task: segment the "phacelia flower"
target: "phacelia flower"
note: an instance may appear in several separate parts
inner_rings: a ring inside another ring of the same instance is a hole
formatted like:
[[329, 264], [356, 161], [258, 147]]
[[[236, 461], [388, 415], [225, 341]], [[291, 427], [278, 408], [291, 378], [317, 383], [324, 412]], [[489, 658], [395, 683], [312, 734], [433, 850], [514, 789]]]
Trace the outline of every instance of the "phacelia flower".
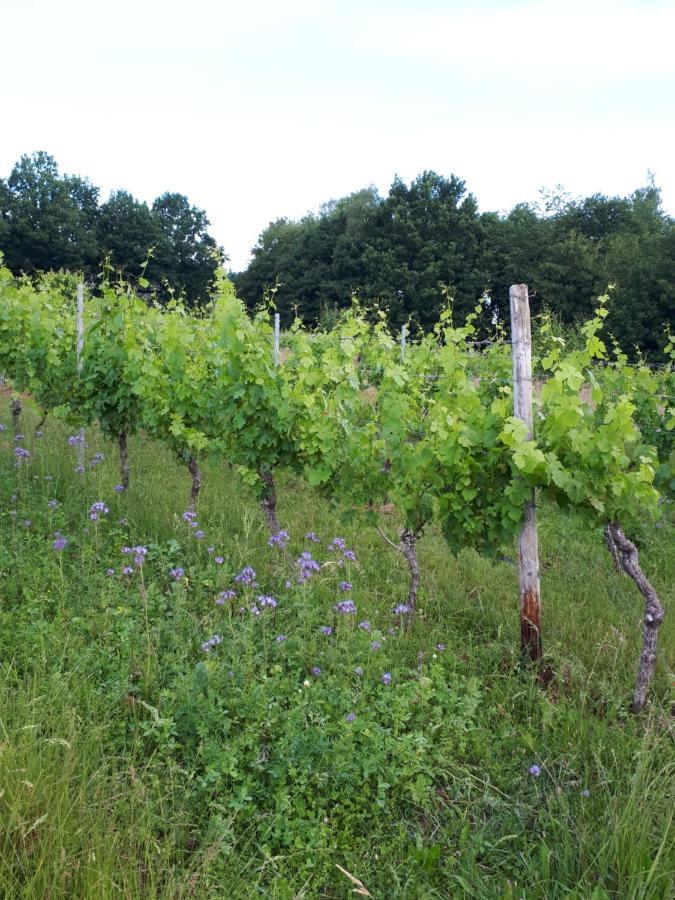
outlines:
[[52, 509], [56, 509], [58, 506], [58, 501], [54, 499], [53, 500], [49, 500], [47, 504], [48, 508]]
[[341, 551], [344, 551], [346, 547], [346, 543], [344, 539], [339, 537], [335, 537], [328, 545], [329, 550], [337, 549]]
[[252, 567], [246, 566], [234, 578], [235, 582], [253, 586], [256, 582], [256, 573]]
[[120, 493], [124, 491], [125, 490], [124, 485], [120, 484], [116, 484], [114, 487], [114, 491], [118, 493]]
[[376, 640], [375, 640], [371, 642], [371, 650], [376, 651], [380, 650], [381, 646], [380, 642]]
[[275, 637], [275, 641], [278, 643], [282, 643], [286, 641], [286, 635], [282, 634], [280, 634]]
[[346, 581], [342, 581], [339, 586], [341, 591], [345, 592], [349, 592], [352, 588], [352, 584], [350, 582]]
[[68, 438], [68, 443], [70, 447], [75, 447], [80, 445], [84, 445], [85, 441], [83, 435], [73, 435]]
[[222, 556], [215, 556], [214, 559], [215, 564], [221, 566], [224, 562], [224, 557]]
[[530, 766], [528, 770], [529, 774], [536, 778], [540, 777], [541, 771], [540, 767], [538, 765], [534, 764], [534, 765]]
[[173, 579], [177, 582], [181, 580], [185, 575], [185, 570], [181, 567], [175, 567], [170, 570], [170, 574]]
[[385, 685], [389, 685], [391, 683], [392, 677], [390, 672], [385, 672], [381, 677], [381, 683]]
[[201, 647], [202, 651], [208, 653], [212, 648], [221, 643], [222, 639], [220, 635], [214, 634], [211, 638], [206, 641], [202, 643]]
[[30, 458], [30, 452], [25, 449], [21, 447], [16, 447], [14, 451], [15, 456], [19, 462], [24, 459]]
[[313, 666], [311, 670], [311, 674], [315, 677], [316, 677], [320, 676], [322, 671], [320, 667], [316, 666]]
[[107, 569], [106, 570], [106, 576], [111, 577], [115, 575], [115, 569], [113, 568], [109, 568]]
[[332, 635], [333, 630], [331, 626], [321, 626], [319, 630], [322, 635], [327, 636], [327, 637]]
[[64, 550], [68, 543], [67, 539], [62, 537], [58, 537], [53, 543], [53, 549], [58, 552]]
[[272, 609], [276, 608], [278, 604], [276, 599], [269, 595], [260, 595], [258, 598], [258, 602], [261, 607], [268, 607]]
[[311, 541], [309, 542], [318, 543], [320, 542], [320, 538], [312, 531], [309, 532], [305, 534], [305, 539]]
[[357, 562], [357, 558], [353, 550], [346, 550], [343, 555], [346, 560], [353, 562]]
[[358, 677], [362, 677], [364, 673], [364, 671], [362, 667], [358, 666], [354, 668], [354, 672]]
[[273, 547], [278, 547], [281, 549], [285, 549], [289, 538], [288, 534], [285, 530], [281, 530], [273, 535], [268, 539], [268, 546]]
[[358, 626], [361, 629], [367, 632], [371, 632], [371, 625], [368, 620], [363, 620], [365, 621], [360, 622]]
[[196, 518], [196, 513], [190, 510], [188, 510], [182, 514], [182, 517], [184, 521], [189, 522]]
[[345, 721], [349, 723], [351, 723], [355, 720], [356, 716], [355, 712], [349, 712], [345, 717]]
[[341, 615], [354, 614], [356, 613], [356, 607], [354, 603], [351, 599], [347, 599], [334, 604], [333, 609], [336, 613]]
[[412, 612], [412, 608], [408, 603], [404, 603], [396, 606], [394, 610], [394, 615], [407, 615]]

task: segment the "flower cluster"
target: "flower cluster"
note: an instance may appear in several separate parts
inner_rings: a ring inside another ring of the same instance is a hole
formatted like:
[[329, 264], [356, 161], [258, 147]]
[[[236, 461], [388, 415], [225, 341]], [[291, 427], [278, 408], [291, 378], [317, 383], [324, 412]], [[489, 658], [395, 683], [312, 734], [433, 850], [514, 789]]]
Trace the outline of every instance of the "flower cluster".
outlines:
[[99, 501], [92, 505], [89, 511], [89, 517], [92, 521], [96, 521], [99, 517], [99, 514], [106, 515], [109, 513], [109, 509], [104, 503]]
[[320, 572], [320, 564], [314, 559], [309, 551], [303, 551], [300, 556], [296, 561], [296, 564], [300, 571], [298, 577], [298, 584], [302, 584], [309, 579], [314, 572]]
[[201, 648], [203, 652], [207, 653], [216, 646], [222, 642], [221, 636], [215, 633], [211, 638], [201, 644]]
[[305, 539], [309, 541], [315, 543], [319, 543], [321, 539], [317, 536], [315, 532], [311, 531], [305, 534]]
[[70, 447], [76, 447], [81, 445], [84, 446], [85, 442], [84, 436], [80, 434], [76, 435], [68, 437], [68, 443]]
[[175, 567], [170, 570], [170, 574], [173, 579], [177, 582], [184, 578], [185, 572], [182, 567]]
[[[123, 547], [121, 552], [128, 555], [133, 554], [134, 556], [134, 562], [136, 566], [141, 567], [144, 563], [147, 552], [147, 548], [141, 545], [133, 547]], [[127, 575], [131, 572], [122, 571]]]
[[16, 447], [14, 451], [15, 456], [19, 465], [22, 460], [26, 459], [30, 457], [30, 452], [22, 447]]
[[92, 457], [89, 464], [91, 468], [92, 467], [96, 466], [104, 460], [104, 454], [100, 452], [96, 452]]
[[336, 537], [328, 544], [328, 549], [332, 551], [340, 551], [342, 554], [344, 559], [351, 562], [357, 562], [356, 554], [352, 550], [346, 549], [346, 543], [344, 539], [340, 537]]
[[235, 591], [231, 589], [227, 589], [222, 591], [218, 596], [215, 601], [216, 605], [221, 606], [225, 605], [225, 602], [228, 600], [234, 599], [236, 595]]
[[350, 598], [346, 600], [340, 601], [333, 605], [333, 610], [338, 614], [343, 615], [352, 614], [356, 614], [356, 607], [354, 603]]
[[238, 583], [254, 587], [257, 584], [256, 579], [256, 573], [252, 567], [246, 566], [235, 576], [234, 581]]
[[408, 603], [403, 603], [398, 605], [394, 609], [394, 615], [400, 616], [404, 615], [408, 615], [412, 613], [412, 608]]
[[260, 595], [257, 601], [260, 606], [264, 608], [276, 609], [278, 604], [277, 600], [273, 597], [269, 595]]
[[55, 551], [59, 552], [65, 549], [68, 543], [67, 539], [59, 535], [54, 541], [52, 546]]
[[278, 547], [282, 550], [286, 548], [287, 543], [289, 539], [288, 533], [284, 530], [280, 530], [280, 531], [273, 535], [268, 539], [268, 546], [273, 547]]

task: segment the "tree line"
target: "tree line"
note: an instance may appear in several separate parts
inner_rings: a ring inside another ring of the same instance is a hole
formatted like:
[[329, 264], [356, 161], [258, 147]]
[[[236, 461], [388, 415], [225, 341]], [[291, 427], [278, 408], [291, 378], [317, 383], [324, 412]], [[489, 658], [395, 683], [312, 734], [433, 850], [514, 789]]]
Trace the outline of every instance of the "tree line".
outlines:
[[97, 277], [104, 262], [129, 277], [141, 273], [164, 300], [173, 293], [182, 295], [191, 306], [207, 299], [216, 270], [226, 257], [208, 231], [209, 221], [204, 211], [190, 204], [185, 194], [167, 192], [156, 198], [151, 206], [136, 199], [126, 190], [115, 190], [106, 202], [99, 203], [99, 189], [87, 179], [72, 175], [61, 175], [54, 157], [44, 151], [21, 157], [6, 180], [0, 179], [0, 247], [7, 265], [15, 274], [64, 269], [80, 271], [93, 280]]
[[490, 296], [496, 316], [508, 317], [508, 285], [521, 282], [529, 284], [534, 312], [548, 307], [562, 322], [573, 323], [591, 314], [596, 298], [613, 284], [609, 329], [629, 353], [636, 347], [651, 355], [665, 344], [664, 324], [675, 320], [675, 220], [662, 210], [659, 189], [651, 184], [626, 197], [609, 197], [598, 194], [576, 201], [560, 192], [546, 194], [539, 205], [519, 204], [506, 215], [479, 212], [477, 202], [462, 180], [426, 171], [408, 184], [396, 177], [386, 198], [371, 187], [325, 205], [319, 212], [297, 221], [278, 219], [260, 235], [247, 270], [233, 277], [238, 292], [251, 308], [270, 292], [286, 323], [297, 312], [308, 322], [324, 321], [337, 309], [348, 307], [354, 294], [366, 305], [379, 304], [386, 309], [392, 328], [409, 322], [427, 332], [451, 297], [461, 319], [482, 295]]
[[[574, 200], [559, 191], [545, 194], [540, 204], [518, 204], [509, 213], [479, 212], [477, 201], [460, 178], [425, 171], [409, 184], [397, 177], [385, 198], [371, 187], [324, 205], [319, 212], [295, 221], [283, 218], [271, 223], [258, 238], [247, 270], [231, 274], [238, 292], [252, 310], [271, 295], [286, 325], [298, 313], [308, 324], [329, 323], [336, 312], [349, 306], [356, 295], [367, 308], [376, 305], [385, 309], [392, 329], [409, 322], [413, 329], [428, 332], [451, 297], [458, 317], [463, 318], [480, 296], [489, 297], [496, 317], [507, 318], [508, 285], [526, 281], [535, 313], [547, 307], [564, 323], [573, 323], [590, 315], [596, 298], [613, 284], [609, 329], [630, 354], [636, 347], [650, 355], [658, 354], [666, 341], [664, 325], [675, 320], [675, 220], [663, 211], [659, 189], [652, 183], [625, 197], [592, 196]], [[161, 300], [178, 293], [192, 306], [207, 301], [216, 271], [227, 258], [208, 231], [208, 216], [180, 193], [164, 193], [149, 206], [120, 189], [101, 204], [97, 187], [83, 177], [60, 174], [56, 161], [46, 151], [22, 156], [6, 180], [0, 179], [0, 247], [8, 267], [16, 274], [62, 269], [78, 270], [94, 281], [104, 261], [127, 277], [142, 274]]]

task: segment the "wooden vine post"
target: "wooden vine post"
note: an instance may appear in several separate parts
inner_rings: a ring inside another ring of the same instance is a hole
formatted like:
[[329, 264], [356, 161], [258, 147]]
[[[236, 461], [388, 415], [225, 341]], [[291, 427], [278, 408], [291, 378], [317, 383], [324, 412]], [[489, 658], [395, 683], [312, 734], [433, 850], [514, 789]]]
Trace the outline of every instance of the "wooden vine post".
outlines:
[[[521, 643], [522, 651], [533, 661], [539, 661], [542, 655], [540, 584], [538, 542], [536, 519], [535, 493], [533, 488], [531, 494], [525, 505], [523, 527], [519, 537], [519, 600]], [[527, 427], [527, 440], [533, 440], [532, 382], [531, 325], [527, 284], [512, 285], [509, 292], [511, 324], [514, 406], [514, 415], [524, 421]]]
[[[76, 345], [77, 363], [77, 371], [79, 377], [81, 375], [82, 367], [82, 356], [84, 344], [84, 284], [77, 284], [77, 341]], [[78, 449], [79, 465], [82, 468], [84, 464], [85, 448], [85, 433], [84, 428], [80, 428], [80, 441]]]

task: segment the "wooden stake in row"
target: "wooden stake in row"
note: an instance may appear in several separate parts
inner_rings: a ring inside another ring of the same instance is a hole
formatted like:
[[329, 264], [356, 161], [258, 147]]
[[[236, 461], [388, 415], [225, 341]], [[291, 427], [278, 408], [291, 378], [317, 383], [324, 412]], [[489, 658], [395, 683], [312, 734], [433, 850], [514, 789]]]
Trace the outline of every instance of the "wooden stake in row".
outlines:
[[[540, 584], [538, 542], [535, 505], [535, 493], [533, 488], [531, 495], [524, 508], [524, 523], [519, 539], [519, 599], [521, 642], [522, 650], [534, 661], [540, 661], [542, 654]], [[527, 424], [527, 440], [533, 440], [532, 382], [531, 326], [527, 284], [512, 285], [509, 292], [511, 320], [514, 414]]]
[[[84, 284], [77, 284], [77, 342], [76, 346], [77, 360], [77, 370], [79, 376], [81, 374], [82, 364], [82, 358], [84, 335]], [[79, 462], [80, 467], [84, 467], [85, 445], [85, 433], [84, 428], [80, 428], [80, 441], [78, 450]]]

